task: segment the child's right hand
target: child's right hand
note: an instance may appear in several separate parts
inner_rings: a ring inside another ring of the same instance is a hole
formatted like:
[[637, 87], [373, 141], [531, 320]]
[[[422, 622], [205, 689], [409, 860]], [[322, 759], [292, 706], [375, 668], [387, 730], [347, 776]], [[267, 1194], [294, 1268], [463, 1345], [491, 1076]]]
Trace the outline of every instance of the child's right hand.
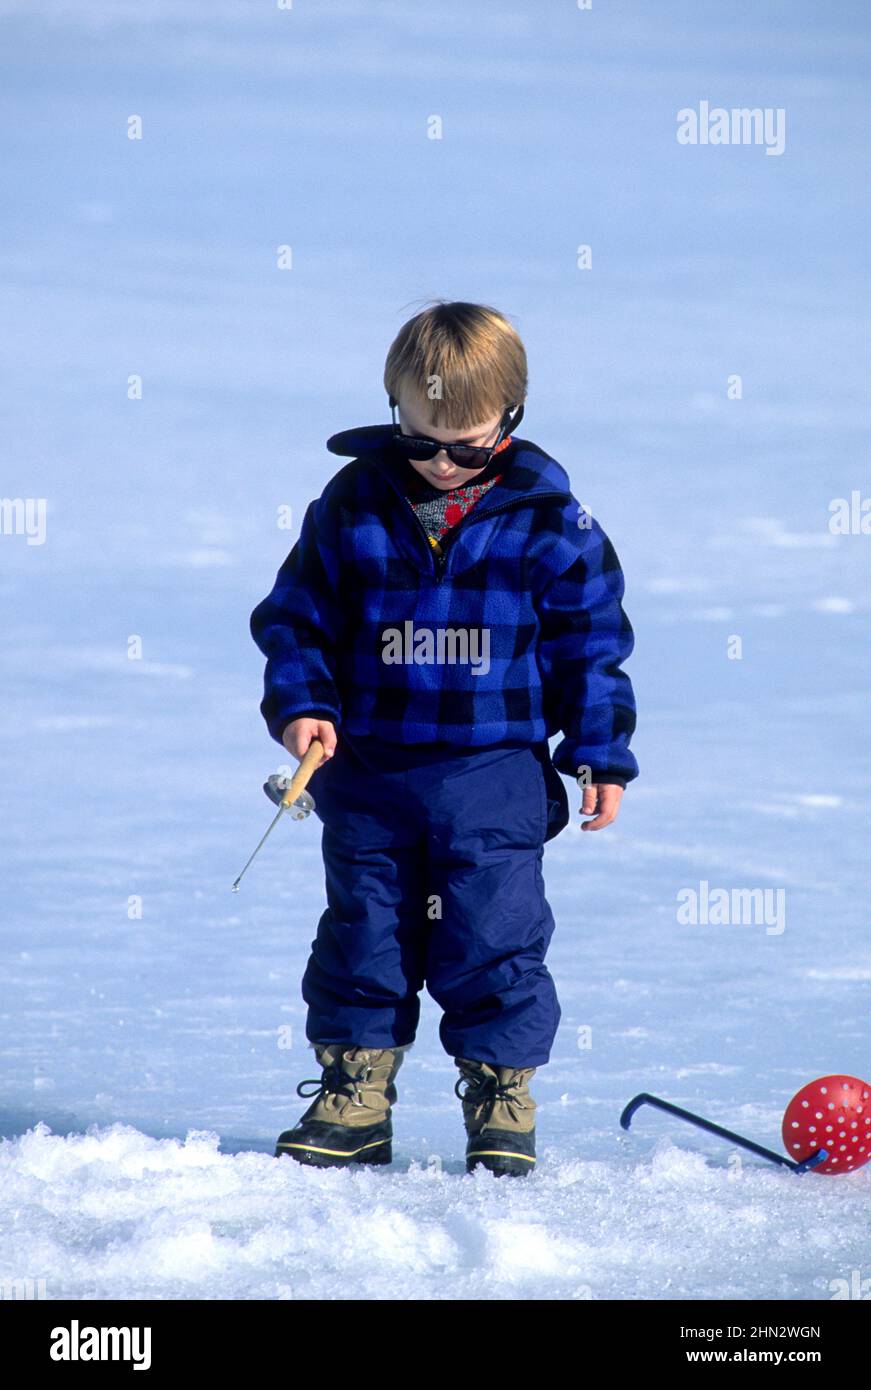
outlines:
[[329, 721], [303, 717], [292, 721], [285, 727], [282, 736], [282, 744], [297, 760], [301, 761], [314, 738], [320, 739], [324, 747], [324, 755], [318, 764], [319, 768], [335, 754], [337, 739], [334, 725]]

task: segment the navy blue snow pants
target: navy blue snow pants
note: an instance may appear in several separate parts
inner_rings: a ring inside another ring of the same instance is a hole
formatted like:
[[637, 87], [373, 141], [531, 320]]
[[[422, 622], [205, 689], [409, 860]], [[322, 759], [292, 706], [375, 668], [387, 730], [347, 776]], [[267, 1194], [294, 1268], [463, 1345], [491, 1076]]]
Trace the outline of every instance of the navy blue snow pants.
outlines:
[[448, 1054], [516, 1068], [546, 1064], [561, 1015], [554, 984], [544, 960], [554, 926], [542, 879], [543, 844], [568, 822], [568, 800], [545, 746], [413, 751], [383, 747], [373, 756], [371, 740], [356, 740], [354, 748], [340, 732], [336, 755], [314, 773], [310, 786], [321, 822], [328, 906], [320, 919], [301, 988], [308, 1010], [306, 1033], [309, 1042], [389, 1048], [415, 1039], [423, 985], [443, 1011], [438, 1035]]

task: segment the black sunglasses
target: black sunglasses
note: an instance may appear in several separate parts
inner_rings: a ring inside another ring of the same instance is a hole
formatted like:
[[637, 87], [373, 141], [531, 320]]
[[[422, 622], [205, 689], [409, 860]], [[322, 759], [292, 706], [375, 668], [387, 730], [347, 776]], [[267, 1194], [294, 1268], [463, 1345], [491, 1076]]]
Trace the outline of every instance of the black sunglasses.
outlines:
[[408, 460], [423, 461], [432, 458], [443, 449], [453, 463], [463, 468], [478, 469], [485, 467], [507, 434], [517, 426], [523, 415], [524, 408], [522, 403], [513, 415], [510, 408], [506, 409], [502, 417], [498, 436], [493, 446], [479, 446], [459, 443], [449, 444], [428, 437], [407, 435], [401, 432], [395, 413], [398, 402], [392, 395], [389, 399], [393, 422], [393, 444]]

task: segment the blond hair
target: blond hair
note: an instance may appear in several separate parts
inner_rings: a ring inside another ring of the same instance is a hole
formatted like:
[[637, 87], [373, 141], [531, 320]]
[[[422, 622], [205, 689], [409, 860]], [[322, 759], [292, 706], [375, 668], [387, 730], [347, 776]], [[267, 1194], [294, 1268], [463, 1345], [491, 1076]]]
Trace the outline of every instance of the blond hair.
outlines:
[[431, 426], [459, 430], [484, 421], [525, 400], [528, 382], [526, 353], [520, 337], [505, 317], [489, 305], [437, 300], [404, 324], [388, 351], [384, 374], [384, 387], [396, 399], [402, 392], [412, 396], [427, 417]]

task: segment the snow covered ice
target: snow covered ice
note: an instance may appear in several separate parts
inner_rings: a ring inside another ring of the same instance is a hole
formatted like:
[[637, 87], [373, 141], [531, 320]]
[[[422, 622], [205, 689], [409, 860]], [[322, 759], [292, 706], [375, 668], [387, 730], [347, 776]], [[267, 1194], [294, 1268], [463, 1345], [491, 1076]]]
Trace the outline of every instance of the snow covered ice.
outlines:
[[[47, 1298], [832, 1299], [839, 1280], [871, 1278], [867, 1222], [871, 1165], [847, 1178], [795, 1177], [647, 1109], [622, 1133], [621, 1107], [645, 1089], [778, 1149], [783, 1106], [805, 1082], [831, 1071], [868, 1077], [871, 537], [829, 531], [831, 500], [870, 494], [866, 236], [870, 190], [853, 166], [867, 133], [865, 9], [791, 4], [789, 29], [747, 13], [737, 39], [715, 3], [656, 10], [499, 5], [498, 26], [457, 1], [427, 10], [388, 5], [382, 31], [362, 3], [342, 3], [342, 43], [326, 12], [215, 2], [181, 24], [174, 6], [84, 1], [47, 10], [7, 2], [6, 111], [16, 113], [19, 143], [8, 151], [3, 246], [4, 496], [47, 499], [44, 543], [0, 535], [3, 920], [0, 1009], [0, 1278], [45, 1280]], [[523, 1182], [464, 1173], [461, 1111], [432, 1000], [398, 1079], [392, 1169], [316, 1172], [271, 1156], [277, 1134], [304, 1111], [295, 1083], [316, 1073], [298, 987], [324, 897], [318, 821], [279, 825], [234, 897], [228, 889], [273, 813], [260, 785], [283, 759], [257, 713], [263, 665], [247, 624], [336, 462], [323, 443], [335, 429], [386, 420], [382, 359], [412, 300], [433, 294], [492, 302], [514, 317], [531, 357], [530, 399], [521, 432], [557, 457], [614, 542], [627, 577], [641, 772], [614, 827], [584, 836], [575, 823], [546, 848], [545, 878], [558, 925], [548, 959], [564, 1010], [552, 1062], [536, 1074], [539, 1168]], [[681, 148], [674, 139], [674, 112], [699, 98], [786, 108], [786, 150]], [[784, 929], [678, 921], [678, 893], [700, 886], [784, 891]], [[422, 242], [421, 210], [457, 208], [463, 209]], [[432, 109], [446, 116], [439, 149], [420, 134]], [[278, 273], [274, 248], [293, 243], [294, 270]], [[577, 243], [593, 243], [593, 271], [575, 269]], [[127, 113], [143, 115], [143, 141], [127, 142]], [[725, 398], [731, 372], [743, 377], [743, 400]], [[126, 397], [131, 374], [143, 378], [142, 400]]]
[[51, 1135], [43, 1124], [0, 1149], [5, 1267], [47, 1271], [49, 1296], [61, 1298], [456, 1299], [747, 1298], [831, 1297], [831, 1282], [863, 1261], [868, 1184], [864, 1175], [843, 1186], [818, 1180], [809, 1191], [804, 1180], [757, 1168], [739, 1173], [666, 1141], [641, 1160], [630, 1158], [603, 1128], [593, 1144], [601, 1158], [569, 1158], [563, 1125], [545, 1142], [538, 1171], [526, 1182], [508, 1182], [483, 1171], [466, 1177], [456, 1156], [443, 1162], [412, 1156], [400, 1141], [393, 1170], [312, 1170], [260, 1153], [221, 1154], [216, 1133], [190, 1130], [185, 1140], [152, 1138], [130, 1126], [115, 1124], [66, 1138]]

